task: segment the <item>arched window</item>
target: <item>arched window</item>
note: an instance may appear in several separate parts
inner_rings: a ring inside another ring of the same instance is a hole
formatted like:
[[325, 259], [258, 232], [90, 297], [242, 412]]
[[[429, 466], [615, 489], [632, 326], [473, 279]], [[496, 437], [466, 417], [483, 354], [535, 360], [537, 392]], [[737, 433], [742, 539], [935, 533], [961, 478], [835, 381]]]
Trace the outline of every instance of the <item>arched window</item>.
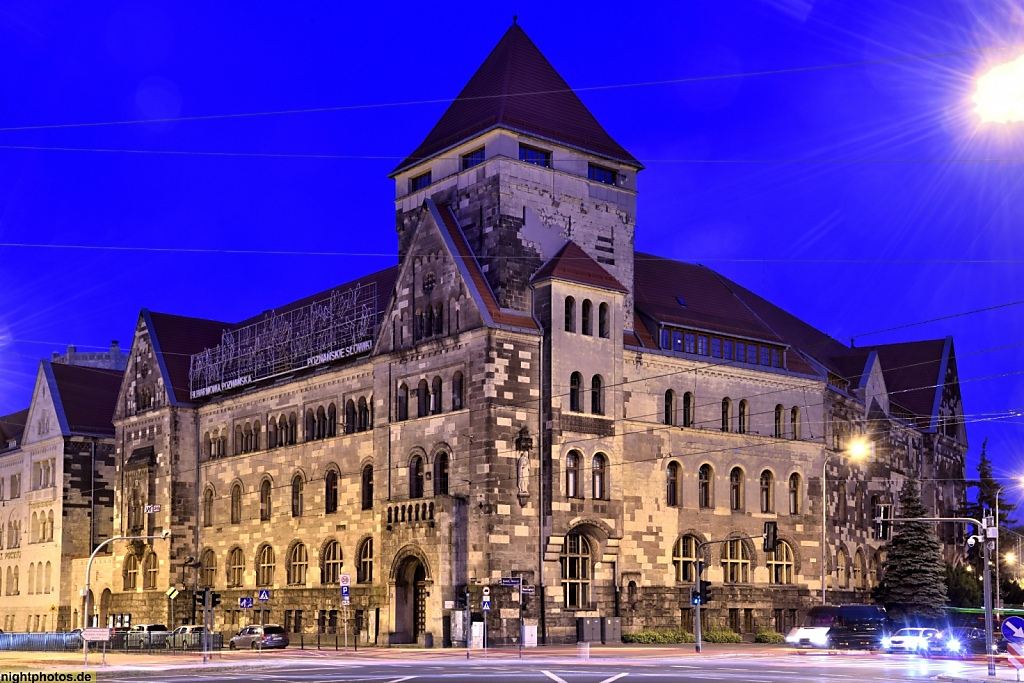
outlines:
[[427, 306], [426, 313], [426, 319], [424, 325], [423, 331], [423, 336], [429, 336], [433, 333], [434, 323], [434, 312], [432, 307]]
[[248, 453], [253, 451], [253, 432], [252, 425], [248, 421], [245, 425], [243, 433], [243, 452]]
[[[328, 437], [328, 419], [327, 414], [323, 406], [319, 406], [316, 413], [316, 423], [315, 434], [317, 439], [323, 439]], [[336, 408], [335, 410], [335, 421], [336, 419]]]
[[784, 410], [783, 405], [779, 404], [775, 406], [774, 425], [774, 436], [777, 438], [783, 438], [783, 418]]
[[604, 338], [610, 338], [610, 321], [609, 308], [608, 304], [602, 302], [599, 306], [599, 314], [598, 323], [599, 337]]
[[721, 431], [726, 432], [730, 431], [731, 423], [731, 402], [729, 398], [723, 398], [721, 406]]
[[306, 442], [313, 441], [316, 437], [316, 419], [314, 411], [311, 408], [306, 410], [304, 426], [304, 437]]
[[442, 379], [436, 375], [432, 382], [431, 401], [431, 414], [440, 414], [442, 411]]
[[677, 507], [681, 505], [682, 498], [681, 493], [681, 470], [680, 466], [677, 462], [673, 461], [668, 464], [667, 470], [666, 493], [666, 504], [671, 507]]
[[268, 444], [267, 442], [268, 449], [275, 449], [278, 445], [278, 428], [276, 419], [272, 417], [268, 423]]
[[674, 570], [675, 582], [693, 583], [696, 578], [695, 574], [698, 540], [695, 536], [686, 535], [678, 538], [673, 547], [672, 558]]
[[566, 498], [575, 498], [580, 497], [579, 484], [579, 472], [580, 454], [576, 451], [571, 451], [566, 457]]
[[273, 585], [276, 566], [275, 554], [273, 548], [268, 544], [264, 544], [257, 552], [256, 581], [256, 585], [263, 587]]
[[604, 398], [603, 379], [598, 375], [594, 375], [592, 379], [591, 404], [591, 414], [604, 415]]
[[28, 595], [34, 595], [36, 592], [35, 570], [36, 566], [35, 563], [30, 563], [27, 574], [28, 574]]
[[460, 410], [463, 408], [464, 388], [463, 375], [459, 370], [453, 374], [452, 389], [452, 404], [451, 411]]
[[424, 378], [418, 383], [417, 394], [418, 417], [423, 417], [429, 415], [430, 396], [428, 383]]
[[664, 401], [664, 425], [675, 425], [675, 401], [674, 392], [670, 389], [665, 392]]
[[801, 478], [799, 474], [793, 472], [789, 478], [788, 494], [789, 506], [789, 515], [800, 515], [801, 491]]
[[569, 608], [584, 608], [590, 606], [591, 558], [590, 544], [586, 537], [576, 532], [568, 534], [565, 538], [562, 552], [560, 556], [561, 572], [561, 581], [564, 598], [564, 607]]
[[342, 564], [342, 551], [339, 542], [335, 540], [330, 540], [324, 545], [322, 553], [321, 583], [327, 585], [338, 585], [340, 579]]
[[424, 460], [422, 456], [414, 456], [410, 462], [409, 469], [410, 487], [409, 494], [410, 498], [419, 498], [423, 497], [424, 489]]
[[744, 399], [739, 401], [738, 432], [745, 435], [749, 430], [749, 417], [748, 402]]
[[30, 543], [35, 543], [39, 541], [40, 534], [39, 533], [39, 528], [38, 513], [33, 512], [30, 519]]
[[289, 555], [287, 566], [287, 579], [288, 585], [305, 585], [308, 566], [308, 558], [306, 546], [302, 543], [298, 543], [293, 546]]
[[864, 582], [866, 578], [866, 569], [864, 555], [862, 551], [858, 549], [855, 554], [852, 568], [853, 580], [853, 589], [862, 589], [866, 588]]
[[437, 454], [435, 461], [434, 485], [435, 495], [449, 495], [449, 457], [447, 453], [442, 452]]
[[244, 577], [244, 555], [242, 550], [236, 547], [230, 551], [227, 567], [227, 580], [228, 586], [237, 587], [243, 585]]
[[373, 468], [372, 464], [367, 464], [363, 466], [361, 473], [361, 501], [363, 510], [373, 509]]
[[578, 372], [573, 372], [570, 378], [569, 404], [569, 410], [573, 412], [582, 412], [582, 403], [581, 399], [582, 383], [582, 375]]
[[761, 513], [770, 513], [774, 511], [774, 502], [773, 498], [774, 480], [772, 472], [768, 470], [764, 470], [761, 474], [760, 479], [760, 509]]
[[328, 471], [325, 477], [325, 513], [329, 514], [337, 512], [338, 508], [338, 474], [334, 469]]
[[264, 479], [260, 485], [260, 519], [265, 522], [271, 518], [272, 508], [272, 486], [269, 479]]
[[775, 551], [767, 553], [766, 559], [766, 563], [769, 573], [769, 582], [772, 584], [793, 584], [793, 579], [794, 557], [792, 547], [786, 542], [780, 540]]
[[359, 559], [357, 570], [357, 583], [372, 583], [373, 579], [373, 538], [366, 538], [360, 547], [358, 555]]
[[749, 583], [750, 569], [750, 560], [745, 544], [740, 540], [731, 540], [723, 545], [722, 554], [722, 563], [725, 583]]
[[685, 392], [683, 398], [683, 426], [688, 428], [694, 426], [694, 407], [693, 394], [689, 392]]
[[146, 557], [144, 565], [144, 589], [154, 589], [157, 587], [158, 567], [158, 559], [156, 553], [150, 552]]
[[358, 431], [365, 431], [369, 429], [370, 425], [369, 414], [369, 410], [366, 398], [364, 397], [360, 397], [358, 405], [358, 420], [357, 427]]
[[799, 407], [793, 407], [790, 412], [790, 420], [791, 424], [790, 433], [790, 438], [797, 441], [800, 437], [799, 432], [800, 420]]
[[232, 486], [231, 493], [231, 524], [237, 524], [241, 522], [242, 514], [242, 489], [241, 485], [236, 483]]
[[345, 433], [350, 434], [355, 432], [357, 428], [357, 419], [356, 406], [353, 399], [348, 399], [345, 408]]
[[714, 505], [713, 496], [713, 471], [711, 465], [705, 464], [698, 469], [698, 503], [700, 508], [710, 508]]
[[216, 555], [212, 549], [207, 549], [203, 551], [200, 560], [201, 568], [200, 581], [201, 587], [213, 587], [215, 582], [215, 578], [217, 567], [217, 562]]
[[607, 460], [604, 454], [599, 453], [594, 456], [592, 463], [592, 480], [593, 498], [596, 500], [603, 500], [607, 498]]
[[406, 384], [402, 383], [399, 387], [397, 394], [397, 421], [403, 421], [408, 419], [408, 407], [409, 391]]
[[839, 549], [837, 553], [837, 560], [836, 564], [837, 568], [837, 580], [840, 588], [849, 588], [849, 577], [847, 567], [847, 559], [845, 551], [843, 549]]
[[742, 511], [744, 507], [744, 495], [743, 486], [744, 474], [742, 468], [736, 467], [730, 471], [730, 509], [734, 511]]
[[49, 541], [53, 541], [54, 535], [54, 514], [53, 510], [49, 510], [47, 513], [46, 540]]
[[439, 335], [443, 333], [443, 324], [444, 320], [443, 311], [443, 303], [438, 303], [435, 308], [435, 321], [434, 334]]
[[297, 443], [297, 416], [295, 412], [289, 413], [288, 422], [288, 444], [293, 445]]
[[568, 295], [565, 299], [564, 322], [564, 328], [566, 332], [574, 333], [576, 330], [576, 322], [575, 299]]
[[593, 334], [592, 323], [592, 303], [588, 298], [582, 301], [581, 310], [581, 330], [582, 334], [590, 336]]
[[203, 524], [206, 528], [212, 526], [214, 521], [213, 517], [214, 493], [213, 489], [209, 487], [205, 489], [203, 496]]
[[302, 475], [297, 473], [293, 476], [291, 484], [291, 513], [293, 517], [300, 517], [303, 515], [304, 501], [304, 480]]
[[[138, 586], [138, 561], [136, 555], [130, 553], [126, 555], [124, 562], [124, 591], [136, 590]], [[10, 579], [7, 581], [10, 583]]]
[[212, 445], [212, 441], [210, 433], [206, 432], [203, 437], [203, 453], [205, 457], [209, 459], [213, 457]]
[[50, 593], [52, 590], [52, 567], [51, 562], [47, 561], [45, 565], [43, 588], [43, 593]]

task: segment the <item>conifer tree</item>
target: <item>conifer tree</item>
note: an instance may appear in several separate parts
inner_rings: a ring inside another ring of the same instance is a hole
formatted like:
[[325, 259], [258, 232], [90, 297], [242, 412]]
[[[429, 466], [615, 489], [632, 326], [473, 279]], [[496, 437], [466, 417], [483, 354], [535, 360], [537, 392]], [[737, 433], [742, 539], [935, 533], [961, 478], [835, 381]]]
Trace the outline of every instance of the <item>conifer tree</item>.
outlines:
[[[942, 609], [947, 603], [946, 575], [940, 543], [930, 523], [917, 522], [895, 523], [892, 540], [888, 543], [884, 577], [875, 592], [875, 598], [884, 604], [892, 617], [911, 623], [921, 618], [933, 618], [941, 615]], [[927, 516], [927, 511], [921, 501], [917, 480], [908, 479], [900, 494], [900, 508], [897, 518], [914, 518]]]
[[988, 514], [994, 515], [997, 507], [999, 511], [999, 528], [1012, 526], [1017, 522], [1008, 515], [1016, 509], [1017, 505], [1006, 501], [1003, 495], [1004, 487], [995, 478], [993, 474], [992, 462], [987, 456], [987, 438], [983, 441], [979, 463], [977, 469], [979, 479], [967, 481], [968, 487], [977, 489], [976, 501], [966, 505], [966, 516], [981, 520]]

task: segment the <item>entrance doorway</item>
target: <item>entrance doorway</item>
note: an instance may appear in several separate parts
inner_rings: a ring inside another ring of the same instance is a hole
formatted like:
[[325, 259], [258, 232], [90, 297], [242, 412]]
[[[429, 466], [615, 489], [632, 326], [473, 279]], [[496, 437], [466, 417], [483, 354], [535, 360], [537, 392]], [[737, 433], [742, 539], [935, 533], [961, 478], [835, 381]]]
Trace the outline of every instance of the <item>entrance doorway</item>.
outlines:
[[418, 558], [408, 556], [400, 565], [396, 573], [395, 612], [395, 624], [393, 642], [400, 643], [415, 643], [420, 641], [426, 632], [427, 602], [429, 591], [426, 569]]

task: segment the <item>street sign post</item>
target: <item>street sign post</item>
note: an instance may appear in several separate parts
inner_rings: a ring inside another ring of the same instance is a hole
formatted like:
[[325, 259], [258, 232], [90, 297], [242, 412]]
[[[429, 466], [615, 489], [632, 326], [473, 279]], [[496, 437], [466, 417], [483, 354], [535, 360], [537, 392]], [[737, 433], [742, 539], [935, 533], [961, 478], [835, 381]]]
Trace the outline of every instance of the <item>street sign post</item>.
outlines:
[[254, 605], [254, 598], [250, 596], [248, 597], [239, 597], [239, 609], [253, 609]]
[[1016, 680], [1020, 681], [1020, 671], [1024, 666], [1024, 643], [1018, 642], [1011, 642], [1007, 644], [1007, 659], [1012, 666], [1014, 666], [1016, 674]]
[[270, 591], [267, 589], [260, 589], [258, 593], [258, 600], [262, 602], [269, 601], [270, 597]]
[[1020, 643], [1024, 642], [1024, 618], [1017, 616], [1010, 616], [1003, 620], [1001, 627], [1002, 633], [1006, 640], [1013, 643]]

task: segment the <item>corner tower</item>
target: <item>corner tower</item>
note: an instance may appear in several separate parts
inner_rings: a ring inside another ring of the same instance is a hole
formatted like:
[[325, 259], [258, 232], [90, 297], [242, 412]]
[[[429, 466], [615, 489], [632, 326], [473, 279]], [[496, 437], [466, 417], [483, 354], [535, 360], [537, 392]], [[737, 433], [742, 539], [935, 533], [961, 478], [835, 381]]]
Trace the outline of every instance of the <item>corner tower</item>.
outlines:
[[396, 183], [396, 215], [400, 262], [406, 257], [425, 199], [451, 205], [501, 307], [530, 313], [529, 281], [534, 272], [571, 239], [627, 288], [623, 320], [627, 329], [633, 328], [633, 261], [637, 173], [644, 167], [606, 132], [518, 24], [514, 22], [417, 149], [390, 174]]

